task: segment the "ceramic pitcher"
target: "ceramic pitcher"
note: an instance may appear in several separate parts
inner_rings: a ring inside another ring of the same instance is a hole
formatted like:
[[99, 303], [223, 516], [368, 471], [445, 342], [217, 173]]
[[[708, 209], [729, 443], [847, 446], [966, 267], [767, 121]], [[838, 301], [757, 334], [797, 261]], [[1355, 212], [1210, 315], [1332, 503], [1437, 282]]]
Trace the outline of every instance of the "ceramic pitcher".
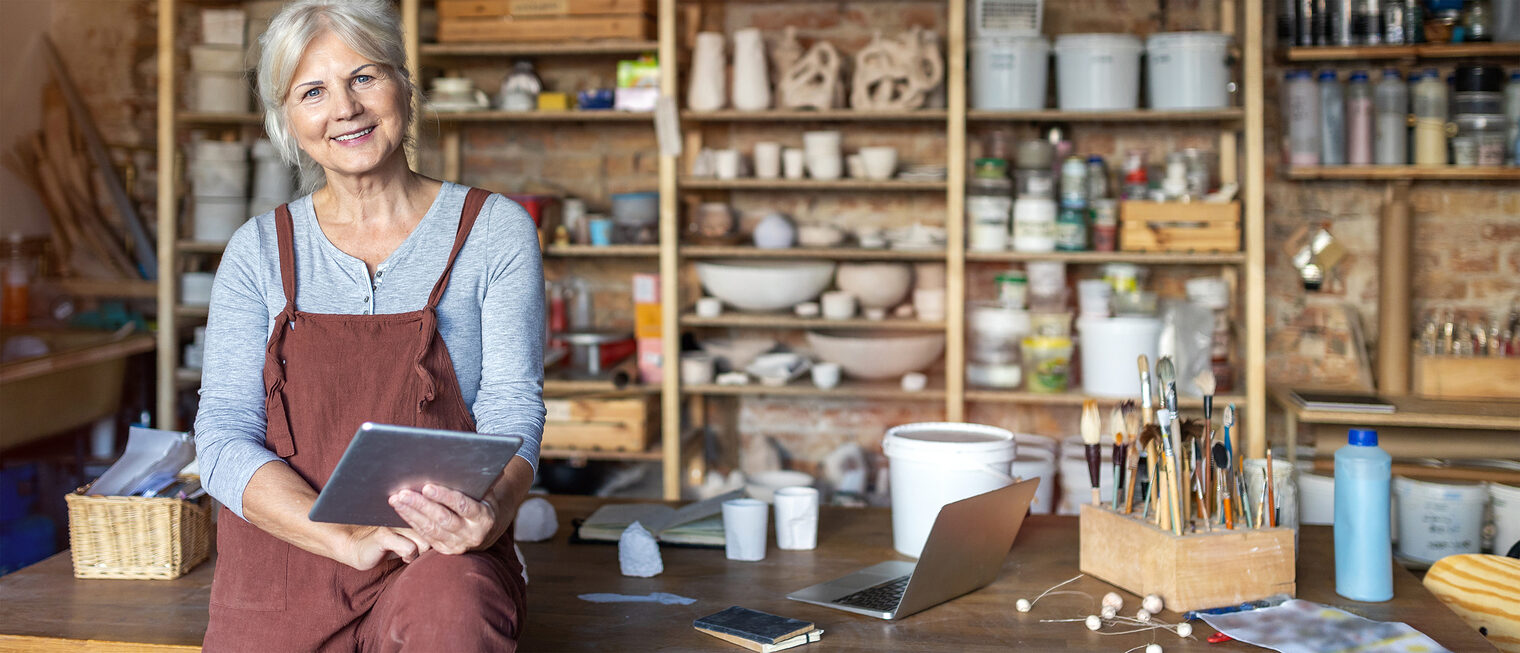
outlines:
[[746, 28], [734, 33], [734, 76], [731, 100], [735, 109], [752, 111], [769, 109], [771, 105], [771, 92], [765, 46], [760, 30], [755, 28]]
[[720, 33], [710, 32], [703, 32], [698, 34], [692, 57], [691, 73], [687, 93], [687, 102], [690, 109], [696, 111], [713, 111], [723, 108], [726, 94], [725, 75], [724, 36]]

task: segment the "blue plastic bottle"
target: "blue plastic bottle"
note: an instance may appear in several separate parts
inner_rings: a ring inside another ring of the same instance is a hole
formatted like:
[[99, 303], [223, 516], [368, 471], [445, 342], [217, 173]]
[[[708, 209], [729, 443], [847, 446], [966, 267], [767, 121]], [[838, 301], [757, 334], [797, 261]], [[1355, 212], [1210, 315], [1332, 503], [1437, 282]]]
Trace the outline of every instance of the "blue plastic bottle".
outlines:
[[1335, 452], [1335, 497], [1334, 530], [1336, 585], [1337, 594], [1353, 600], [1367, 602], [1387, 601], [1393, 597], [1390, 514], [1391, 455], [1377, 446], [1377, 432], [1369, 429], [1351, 429], [1348, 436], [1348, 445]]

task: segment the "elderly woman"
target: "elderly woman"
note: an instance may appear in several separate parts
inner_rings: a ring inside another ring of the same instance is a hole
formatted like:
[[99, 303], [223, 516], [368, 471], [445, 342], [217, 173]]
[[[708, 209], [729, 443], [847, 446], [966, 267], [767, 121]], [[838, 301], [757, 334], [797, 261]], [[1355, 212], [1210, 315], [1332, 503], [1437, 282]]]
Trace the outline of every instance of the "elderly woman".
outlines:
[[[226, 506], [218, 526], [218, 553], [205, 646], [209, 651], [512, 650], [521, 624], [525, 589], [522, 566], [513, 551], [510, 524], [533, 479], [542, 429], [542, 268], [534, 227], [523, 208], [498, 195], [424, 177], [410, 169], [403, 149], [418, 99], [406, 68], [398, 17], [386, 0], [298, 0], [279, 13], [263, 36], [257, 86], [266, 112], [266, 131], [286, 160], [299, 165], [305, 196], [249, 221], [228, 243], [213, 290], [196, 435], [202, 471], [211, 494]], [[411, 528], [365, 527], [311, 522], [306, 515], [359, 424], [366, 421], [520, 436], [525, 442], [482, 501], [434, 484], [392, 496], [390, 502]]]

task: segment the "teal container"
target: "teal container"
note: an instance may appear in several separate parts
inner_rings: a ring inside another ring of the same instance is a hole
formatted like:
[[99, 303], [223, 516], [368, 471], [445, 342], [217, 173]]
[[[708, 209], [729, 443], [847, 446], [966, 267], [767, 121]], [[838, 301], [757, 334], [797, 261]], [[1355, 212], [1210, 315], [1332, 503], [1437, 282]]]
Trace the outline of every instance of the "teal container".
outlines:
[[1348, 445], [1335, 452], [1335, 502], [1334, 531], [1336, 586], [1337, 593], [1349, 599], [1366, 602], [1380, 602], [1392, 599], [1392, 553], [1390, 523], [1391, 455], [1377, 446], [1377, 432], [1369, 429], [1351, 429], [1348, 435]]

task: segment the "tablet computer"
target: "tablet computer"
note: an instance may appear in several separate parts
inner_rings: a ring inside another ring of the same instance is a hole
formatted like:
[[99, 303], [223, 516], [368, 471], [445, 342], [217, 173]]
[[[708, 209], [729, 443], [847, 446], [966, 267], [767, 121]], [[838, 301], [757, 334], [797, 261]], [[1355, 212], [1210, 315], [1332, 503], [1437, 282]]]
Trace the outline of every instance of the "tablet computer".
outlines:
[[389, 496], [403, 489], [418, 491], [429, 482], [456, 490], [478, 500], [484, 496], [522, 444], [520, 437], [380, 424], [366, 422], [359, 427], [328, 481], [321, 491], [308, 516], [312, 521], [361, 525], [409, 527], [389, 503]]

